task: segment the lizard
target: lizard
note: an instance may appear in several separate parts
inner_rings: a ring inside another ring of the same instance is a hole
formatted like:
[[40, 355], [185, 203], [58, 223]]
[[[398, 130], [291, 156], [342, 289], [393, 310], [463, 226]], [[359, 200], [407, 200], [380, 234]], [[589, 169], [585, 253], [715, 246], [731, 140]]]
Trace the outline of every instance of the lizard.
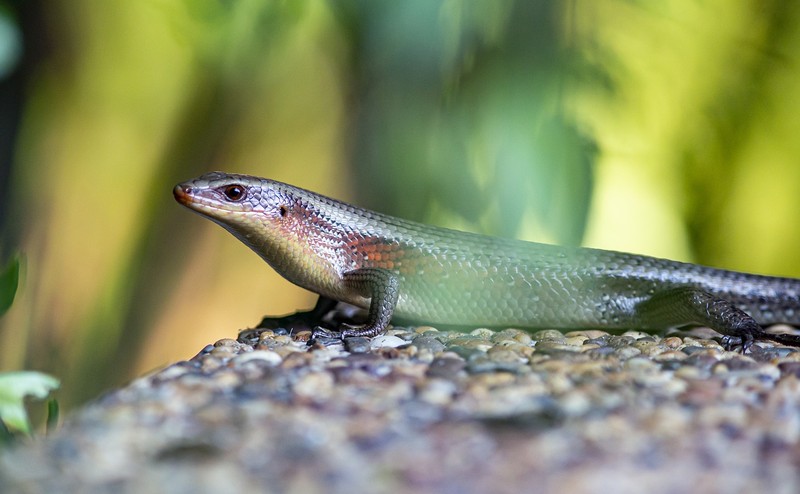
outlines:
[[635, 254], [581, 247], [568, 247], [489, 236], [428, 225], [375, 212], [278, 181], [246, 175], [213, 172], [174, 186], [174, 197], [181, 204], [221, 225], [256, 253], [288, 281], [320, 295], [320, 301], [344, 301], [367, 310], [366, 324], [358, 326], [343, 324], [336, 337], [381, 335], [394, 317], [435, 324], [564, 329], [635, 329], [654, 332], [690, 325], [706, 326], [722, 334], [725, 347], [747, 351], [757, 339], [800, 347], [800, 335], [766, 332], [763, 327], [779, 323], [800, 326], [800, 279], [756, 275]]

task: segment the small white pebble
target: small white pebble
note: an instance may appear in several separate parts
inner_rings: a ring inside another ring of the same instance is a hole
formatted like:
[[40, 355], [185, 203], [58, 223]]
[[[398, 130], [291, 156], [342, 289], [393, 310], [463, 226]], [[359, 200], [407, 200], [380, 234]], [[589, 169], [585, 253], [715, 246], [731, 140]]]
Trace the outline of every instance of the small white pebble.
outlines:
[[371, 349], [386, 347], [394, 348], [408, 344], [408, 342], [396, 336], [386, 335], [379, 335], [371, 340], [370, 345]]
[[478, 328], [470, 332], [470, 335], [483, 338], [490, 338], [496, 333], [490, 329], [486, 328]]
[[239, 364], [254, 360], [260, 360], [272, 365], [279, 365], [282, 360], [281, 356], [276, 352], [267, 350], [254, 350], [256, 351], [249, 352], [236, 357], [233, 361]]

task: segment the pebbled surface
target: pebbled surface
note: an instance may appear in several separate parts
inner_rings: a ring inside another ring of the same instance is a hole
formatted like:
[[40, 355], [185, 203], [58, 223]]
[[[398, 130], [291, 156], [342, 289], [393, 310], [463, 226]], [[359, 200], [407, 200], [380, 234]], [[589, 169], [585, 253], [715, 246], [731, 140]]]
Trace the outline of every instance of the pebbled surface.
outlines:
[[573, 332], [476, 329], [468, 333], [440, 331], [430, 327], [395, 328], [377, 339], [352, 338], [331, 347], [307, 346], [308, 331], [290, 338], [283, 329], [242, 333], [239, 340], [225, 339], [203, 349], [197, 356], [135, 380], [71, 414], [59, 432], [0, 452], [0, 492], [27, 493], [233, 493], [237, 492], [424, 493], [607, 493], [750, 492], [797, 493], [800, 482], [800, 351], [766, 342], [756, 344], [748, 357], [725, 351], [707, 332], [661, 337], [634, 332], [616, 336], [600, 331]]

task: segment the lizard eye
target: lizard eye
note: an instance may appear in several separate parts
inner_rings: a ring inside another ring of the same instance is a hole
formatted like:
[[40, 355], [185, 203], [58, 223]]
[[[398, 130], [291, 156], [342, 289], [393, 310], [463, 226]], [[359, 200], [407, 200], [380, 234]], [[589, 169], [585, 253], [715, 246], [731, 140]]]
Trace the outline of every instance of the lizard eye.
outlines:
[[228, 186], [224, 188], [223, 193], [229, 200], [237, 202], [244, 198], [245, 194], [245, 189], [242, 185], [234, 184]]

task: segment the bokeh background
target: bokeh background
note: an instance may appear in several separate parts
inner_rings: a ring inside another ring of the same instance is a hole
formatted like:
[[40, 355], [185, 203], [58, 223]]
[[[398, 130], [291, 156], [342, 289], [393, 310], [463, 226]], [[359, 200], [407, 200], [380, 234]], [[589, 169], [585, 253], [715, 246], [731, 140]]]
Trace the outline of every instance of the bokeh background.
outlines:
[[190, 357], [207, 344], [255, 324], [264, 314], [281, 314], [312, 305], [314, 296], [284, 281], [224, 230], [176, 205], [170, 192], [174, 183], [214, 169], [267, 176], [396, 215], [456, 228], [528, 239], [631, 251], [741, 270], [800, 277], [800, 3], [779, 1], [677, 0], [464, 1], [66, 0], [0, 1], [0, 261], [19, 251], [24, 257], [23, 281], [15, 305], [0, 321], [0, 370], [35, 369], [52, 373], [64, 382], [58, 399], [68, 408], [159, 366]]

